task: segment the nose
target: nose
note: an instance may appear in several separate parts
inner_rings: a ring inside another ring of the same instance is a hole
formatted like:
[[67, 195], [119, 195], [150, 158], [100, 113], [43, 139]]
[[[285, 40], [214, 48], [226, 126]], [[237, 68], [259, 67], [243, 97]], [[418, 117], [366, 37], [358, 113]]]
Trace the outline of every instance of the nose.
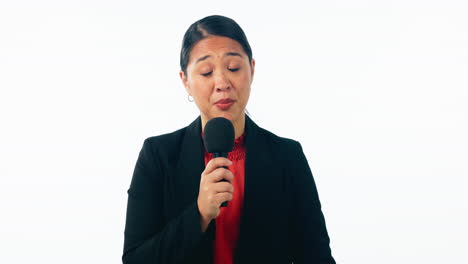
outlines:
[[224, 73], [218, 73], [215, 77], [215, 83], [214, 81], [216, 91], [219, 92], [229, 91], [232, 88], [229, 80], [225, 75]]

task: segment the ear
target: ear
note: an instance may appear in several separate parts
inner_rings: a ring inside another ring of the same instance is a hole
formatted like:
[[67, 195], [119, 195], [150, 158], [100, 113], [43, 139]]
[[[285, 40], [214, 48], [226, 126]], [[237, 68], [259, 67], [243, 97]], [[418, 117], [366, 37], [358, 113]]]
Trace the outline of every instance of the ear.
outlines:
[[255, 71], [255, 59], [252, 58], [251, 67], [251, 81], [252, 83], [253, 79]]
[[191, 90], [189, 85], [188, 84], [187, 76], [185, 74], [182, 70], [180, 70], [179, 75], [188, 94], [191, 95]]

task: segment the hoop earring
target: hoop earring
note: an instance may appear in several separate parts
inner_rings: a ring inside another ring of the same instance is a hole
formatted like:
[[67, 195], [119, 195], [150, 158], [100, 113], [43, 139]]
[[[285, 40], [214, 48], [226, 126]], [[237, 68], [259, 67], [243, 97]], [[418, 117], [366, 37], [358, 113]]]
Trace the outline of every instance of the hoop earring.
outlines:
[[190, 96], [192, 95], [188, 94], [188, 98], [187, 96], [189, 102], [193, 102], [194, 100], [192, 99], [194, 98]]

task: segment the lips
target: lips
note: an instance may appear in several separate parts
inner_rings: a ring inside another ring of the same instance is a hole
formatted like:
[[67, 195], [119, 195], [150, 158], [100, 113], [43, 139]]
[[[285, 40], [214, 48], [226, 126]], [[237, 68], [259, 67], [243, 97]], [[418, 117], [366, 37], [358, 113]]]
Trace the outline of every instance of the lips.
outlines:
[[218, 100], [215, 104], [220, 110], [227, 110], [234, 104], [235, 100], [228, 98], [224, 99], [222, 99]]
[[229, 98], [225, 98], [227, 99], [222, 99], [218, 100], [215, 104], [228, 104], [234, 102], [234, 100]]

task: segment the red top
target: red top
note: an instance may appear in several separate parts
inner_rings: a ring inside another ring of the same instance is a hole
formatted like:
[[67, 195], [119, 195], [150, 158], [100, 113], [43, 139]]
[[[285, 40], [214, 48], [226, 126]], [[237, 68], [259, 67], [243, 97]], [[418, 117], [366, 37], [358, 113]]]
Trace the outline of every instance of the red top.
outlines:
[[[235, 140], [233, 151], [228, 153], [228, 159], [232, 161], [232, 165], [227, 168], [233, 173], [234, 178], [232, 183], [234, 188], [233, 195], [233, 199], [228, 202], [228, 207], [221, 207], [219, 216], [215, 219], [216, 229], [213, 252], [213, 256], [214, 264], [232, 264], [234, 254], [237, 244], [239, 233], [239, 229], [240, 219], [244, 197], [245, 158], [245, 148], [244, 141], [245, 133], [236, 139]], [[212, 158], [212, 154], [205, 151], [204, 157], [205, 159], [205, 166]]]

